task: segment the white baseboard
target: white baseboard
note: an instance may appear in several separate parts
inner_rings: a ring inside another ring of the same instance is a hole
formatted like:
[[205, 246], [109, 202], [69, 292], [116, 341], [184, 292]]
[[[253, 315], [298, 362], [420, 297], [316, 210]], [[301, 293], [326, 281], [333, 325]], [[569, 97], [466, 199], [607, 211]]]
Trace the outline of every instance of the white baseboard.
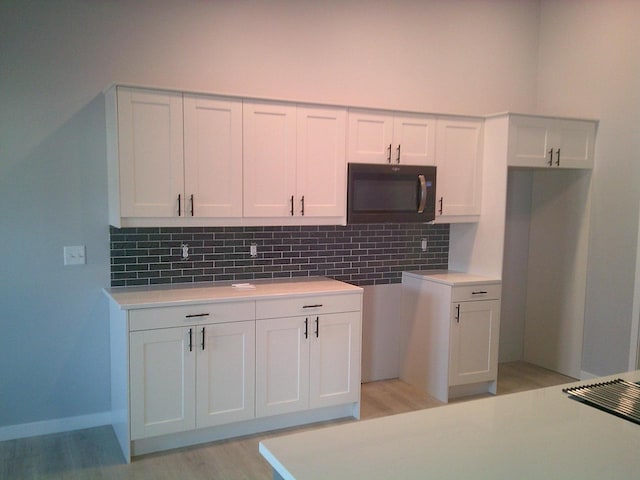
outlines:
[[0, 441], [65, 432], [69, 431], [106, 425], [112, 423], [112, 416], [110, 411], [100, 413], [48, 420], [36, 422], [0, 427]]

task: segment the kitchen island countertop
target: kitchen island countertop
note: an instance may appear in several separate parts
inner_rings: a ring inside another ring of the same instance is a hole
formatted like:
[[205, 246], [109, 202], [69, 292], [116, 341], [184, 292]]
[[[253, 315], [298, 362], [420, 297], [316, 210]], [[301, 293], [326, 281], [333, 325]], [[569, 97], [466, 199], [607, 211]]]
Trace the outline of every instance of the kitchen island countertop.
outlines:
[[[579, 479], [640, 479], [640, 425], [570, 399], [562, 390], [566, 385], [464, 402], [381, 418], [357, 422], [268, 439], [260, 443], [259, 451], [273, 467], [274, 479], [300, 480], [365, 478], [370, 479]], [[640, 382], [640, 371], [636, 371], [569, 385], [586, 384], [618, 378]]]

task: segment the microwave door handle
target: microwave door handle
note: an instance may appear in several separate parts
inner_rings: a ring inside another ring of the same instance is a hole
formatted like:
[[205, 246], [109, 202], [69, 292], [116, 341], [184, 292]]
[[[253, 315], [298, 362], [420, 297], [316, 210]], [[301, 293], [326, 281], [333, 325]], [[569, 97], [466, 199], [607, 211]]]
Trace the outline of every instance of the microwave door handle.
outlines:
[[417, 213], [423, 213], [426, 206], [427, 196], [427, 189], [426, 180], [424, 175], [420, 174], [418, 178], [420, 185], [420, 201]]

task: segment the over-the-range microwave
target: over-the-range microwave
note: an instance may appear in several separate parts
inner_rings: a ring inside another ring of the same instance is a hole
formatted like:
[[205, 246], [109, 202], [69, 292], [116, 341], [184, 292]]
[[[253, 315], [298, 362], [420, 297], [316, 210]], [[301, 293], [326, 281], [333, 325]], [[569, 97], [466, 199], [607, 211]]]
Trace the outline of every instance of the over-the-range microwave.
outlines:
[[435, 220], [436, 194], [436, 166], [349, 163], [348, 168], [347, 203], [347, 223], [423, 223]]

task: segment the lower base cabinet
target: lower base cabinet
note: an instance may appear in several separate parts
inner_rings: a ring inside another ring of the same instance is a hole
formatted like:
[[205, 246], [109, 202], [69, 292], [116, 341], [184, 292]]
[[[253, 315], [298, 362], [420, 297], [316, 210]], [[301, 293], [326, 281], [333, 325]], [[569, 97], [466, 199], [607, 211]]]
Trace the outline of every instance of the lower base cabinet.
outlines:
[[256, 412], [258, 417], [294, 412], [310, 408], [316, 408], [360, 401], [360, 354], [361, 320], [359, 312], [349, 312], [258, 320], [256, 324], [257, 350], [257, 371]]
[[[359, 417], [361, 366], [361, 332], [362, 288], [342, 284], [349, 293], [289, 297], [277, 292], [266, 300], [223, 301], [218, 303], [142, 308], [125, 310], [115, 301], [111, 301], [111, 377], [113, 427], [127, 462], [135, 455], [324, 420], [349, 416]], [[339, 282], [326, 280], [334, 290]]]
[[131, 436], [133, 440], [250, 419], [254, 417], [255, 329], [253, 321], [247, 321], [130, 332], [131, 388]]

